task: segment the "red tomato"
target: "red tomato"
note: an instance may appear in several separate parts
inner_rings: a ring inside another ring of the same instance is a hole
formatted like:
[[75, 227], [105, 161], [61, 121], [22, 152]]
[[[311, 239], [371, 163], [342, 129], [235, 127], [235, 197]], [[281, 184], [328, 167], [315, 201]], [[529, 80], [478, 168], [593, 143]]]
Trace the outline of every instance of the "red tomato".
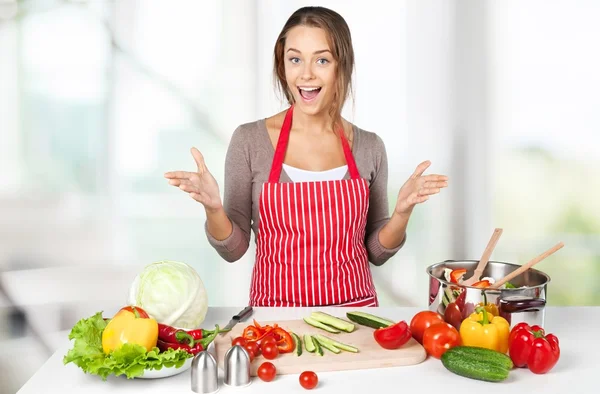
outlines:
[[240, 336], [240, 337], [233, 338], [231, 346], [232, 346], [241, 345], [239, 346], [245, 347], [247, 344], [247, 340], [244, 338]]
[[458, 330], [448, 323], [437, 323], [427, 328], [424, 333], [423, 338], [423, 346], [428, 354], [436, 358], [440, 359], [443, 354], [449, 349], [461, 345], [461, 339]]
[[245, 348], [248, 352], [253, 354], [254, 357], [256, 357], [260, 355], [260, 349], [259, 345], [255, 342], [248, 342], [245, 346]]
[[316, 387], [318, 383], [318, 377], [314, 372], [310, 371], [305, 371], [300, 374], [300, 375], [299, 379], [300, 385], [304, 388], [308, 390], [312, 389]]
[[262, 353], [265, 358], [270, 360], [274, 359], [279, 355], [279, 351], [276, 345], [277, 344], [270, 343], [270, 342], [262, 345]]
[[430, 326], [436, 323], [444, 323], [444, 319], [441, 315], [436, 312], [430, 311], [421, 311], [416, 314], [412, 319], [410, 325], [410, 329], [413, 336], [419, 343], [423, 344], [423, 335], [425, 330]]
[[271, 343], [276, 345], [277, 344], [277, 340], [273, 337], [271, 336], [267, 336], [260, 341], [261, 347], [267, 343]]
[[275, 378], [276, 374], [276, 367], [270, 362], [263, 362], [259, 367], [257, 371], [257, 374], [260, 379], [266, 382], [270, 382], [271, 381]]
[[[126, 310], [134, 314], [135, 315], [136, 313], [136, 311], [140, 318], [149, 318], [149, 316], [146, 311], [139, 307], [135, 306], [128, 306], [121, 308], [120, 311]], [[134, 310], [135, 308], [135, 312]]]

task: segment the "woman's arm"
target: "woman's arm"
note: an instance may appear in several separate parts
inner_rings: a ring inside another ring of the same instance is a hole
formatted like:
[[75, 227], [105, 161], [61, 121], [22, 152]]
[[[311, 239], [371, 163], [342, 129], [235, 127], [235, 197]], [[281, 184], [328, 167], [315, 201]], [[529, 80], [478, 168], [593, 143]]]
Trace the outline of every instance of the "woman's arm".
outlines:
[[248, 132], [252, 131], [240, 126], [233, 133], [227, 152], [225, 162], [224, 197], [222, 208], [217, 210], [207, 210], [205, 228], [208, 241], [222, 258], [229, 262], [234, 262], [240, 259], [248, 249], [250, 240], [252, 208], [252, 172], [250, 166], [250, 158], [249, 149], [252, 137]]
[[404, 219], [396, 214], [390, 218], [389, 212], [388, 189], [388, 166], [386, 150], [383, 141], [377, 135], [373, 148], [375, 158], [375, 174], [370, 186], [370, 192], [369, 209], [367, 221], [366, 236], [366, 247], [371, 263], [378, 266], [383, 264], [397, 253], [401, 249], [405, 242], [406, 238], [406, 226], [408, 222], [408, 218]]

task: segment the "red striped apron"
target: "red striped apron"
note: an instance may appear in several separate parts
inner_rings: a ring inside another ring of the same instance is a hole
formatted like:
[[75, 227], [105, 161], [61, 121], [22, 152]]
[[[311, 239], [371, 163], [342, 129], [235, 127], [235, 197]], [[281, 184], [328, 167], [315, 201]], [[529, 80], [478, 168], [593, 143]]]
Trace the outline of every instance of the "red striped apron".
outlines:
[[344, 132], [340, 131], [341, 141], [351, 179], [347, 180], [283, 183], [279, 181], [292, 124], [293, 106], [287, 111], [278, 140], [268, 182], [263, 184], [259, 205], [259, 225], [257, 239], [256, 261], [253, 269], [250, 293], [250, 305], [275, 307], [348, 306], [378, 306], [377, 294], [373, 282], [364, 240], [369, 202], [369, 189], [367, 181], [361, 178]]

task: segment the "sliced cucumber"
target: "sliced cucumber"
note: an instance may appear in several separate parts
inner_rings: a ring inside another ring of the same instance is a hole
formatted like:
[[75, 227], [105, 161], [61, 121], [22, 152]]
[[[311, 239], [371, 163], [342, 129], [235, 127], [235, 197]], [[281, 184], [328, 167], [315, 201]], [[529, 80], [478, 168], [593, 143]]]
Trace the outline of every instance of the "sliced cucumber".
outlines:
[[395, 324], [395, 322], [367, 313], [358, 311], [353, 312], [349, 312], [345, 315], [347, 315], [348, 319], [358, 324], [370, 327], [375, 329], [380, 328], [387, 327]]
[[336, 348], [339, 349], [355, 353], [359, 353], [359, 349], [355, 347], [335, 340], [324, 336], [319, 334], [318, 334], [314, 337], [324, 346], [326, 344]]
[[315, 346], [315, 353], [320, 356], [323, 356], [324, 354], [321, 344], [316, 340], [314, 336], [311, 336], [311, 341]]
[[291, 331], [291, 335], [294, 341], [295, 348], [295, 352], [297, 356], [300, 356], [302, 353], [302, 342], [299, 336], [296, 334], [292, 332]]
[[320, 322], [324, 324], [349, 333], [353, 332], [355, 328], [354, 324], [336, 317], [323, 312], [312, 312], [310, 316], [311, 318]]
[[335, 328], [332, 327], [322, 323], [321, 322], [316, 320], [311, 317], [304, 317], [303, 320], [308, 324], [314, 327], [322, 329], [331, 333], [340, 333], [340, 331]]
[[311, 335], [307, 334], [306, 333], [303, 337], [304, 343], [305, 348], [307, 352], [313, 353], [316, 351], [316, 347]]
[[341, 353], [341, 350], [335, 346], [329, 341], [325, 340], [326, 341], [319, 339], [320, 335], [319, 335], [312, 336], [316, 342], [317, 343], [322, 347], [332, 352], [333, 353], [337, 354]]

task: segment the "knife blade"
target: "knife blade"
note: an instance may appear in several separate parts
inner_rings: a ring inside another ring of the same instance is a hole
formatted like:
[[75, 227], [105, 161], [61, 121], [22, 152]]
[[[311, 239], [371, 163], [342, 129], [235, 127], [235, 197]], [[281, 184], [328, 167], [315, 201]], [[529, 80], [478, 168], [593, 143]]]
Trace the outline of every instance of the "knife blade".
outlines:
[[237, 314], [233, 316], [229, 322], [222, 330], [227, 332], [231, 330], [236, 324], [252, 314], [253, 310], [252, 306], [247, 306]]

